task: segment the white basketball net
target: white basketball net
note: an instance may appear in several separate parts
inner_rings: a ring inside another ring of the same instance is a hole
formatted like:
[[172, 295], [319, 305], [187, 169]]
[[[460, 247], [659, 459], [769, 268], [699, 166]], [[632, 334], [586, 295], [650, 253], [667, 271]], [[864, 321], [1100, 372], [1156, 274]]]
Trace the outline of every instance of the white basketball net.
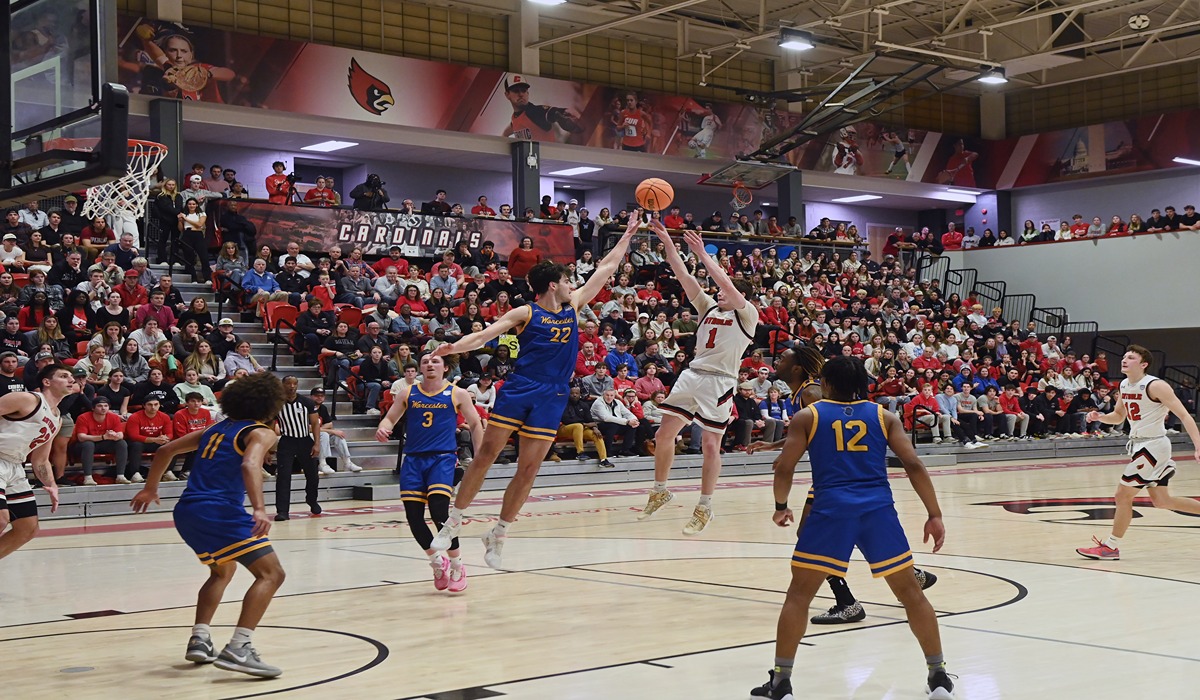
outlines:
[[126, 175], [113, 181], [89, 188], [82, 212], [83, 216], [89, 219], [99, 216], [117, 216], [128, 214], [136, 218], [142, 216], [145, 212], [152, 177], [167, 154], [166, 147], [152, 142], [130, 141], [129, 146], [129, 162]]

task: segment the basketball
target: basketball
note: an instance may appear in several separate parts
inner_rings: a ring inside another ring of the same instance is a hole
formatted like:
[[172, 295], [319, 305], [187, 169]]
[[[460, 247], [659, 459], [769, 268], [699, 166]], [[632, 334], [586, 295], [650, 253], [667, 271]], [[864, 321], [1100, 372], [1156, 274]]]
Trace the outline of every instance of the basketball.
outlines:
[[669, 206], [673, 199], [674, 194], [672, 186], [664, 180], [657, 178], [649, 178], [639, 183], [635, 191], [636, 200], [642, 208], [648, 211], [663, 211]]

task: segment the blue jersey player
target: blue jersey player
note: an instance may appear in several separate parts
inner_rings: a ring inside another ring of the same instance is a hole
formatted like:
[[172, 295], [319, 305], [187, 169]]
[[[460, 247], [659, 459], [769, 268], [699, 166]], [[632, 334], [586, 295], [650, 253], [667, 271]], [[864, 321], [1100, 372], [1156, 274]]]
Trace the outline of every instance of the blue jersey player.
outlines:
[[409, 526], [415, 539], [430, 558], [435, 588], [456, 593], [467, 588], [466, 570], [461, 561], [457, 538], [452, 539], [447, 551], [431, 548], [433, 534], [425, 520], [426, 505], [435, 524], [440, 528], [448, 517], [457, 463], [457, 417], [461, 413], [471, 434], [473, 446], [478, 452], [483, 435], [482, 421], [467, 390], [453, 386], [446, 380], [444, 358], [429, 352], [420, 358], [421, 382], [401, 389], [390, 409], [380, 422], [376, 435], [378, 442], [388, 442], [397, 421], [403, 419], [406, 425], [403, 462], [400, 473], [401, 497]]
[[630, 241], [641, 221], [641, 210], [632, 213], [627, 230], [583, 286], [574, 290], [567, 267], [547, 260], [532, 267], [526, 279], [537, 300], [532, 304], [512, 309], [483, 330], [437, 348], [436, 355], [472, 352], [503, 333], [514, 332], [521, 343], [517, 362], [501, 388], [488, 421], [482, 443], [459, 487], [447, 521], [430, 545], [441, 552], [448, 548], [461, 527], [463, 513], [482, 487], [487, 473], [512, 434], [517, 432], [519, 447], [518, 467], [505, 492], [499, 522], [483, 537], [486, 564], [500, 569], [502, 549], [509, 525], [514, 521], [526, 501], [542, 462], [554, 441], [568, 397], [578, 350], [577, 309], [590, 302], [602, 289], [621, 264]]
[[906, 611], [910, 626], [925, 655], [928, 669], [927, 688], [929, 700], [951, 700], [954, 684], [946, 671], [936, 616], [913, 572], [913, 558], [894, 505], [886, 467], [888, 447], [900, 458], [909, 480], [928, 512], [923, 541], [934, 540], [934, 551], [941, 549], [945, 534], [940, 509], [929, 475], [906, 436], [898, 416], [867, 399], [869, 378], [860, 359], [839, 355], [821, 368], [821, 385], [825, 398], [798, 412], [793, 419], [781, 454], [774, 462], [775, 523], [783, 528], [795, 520], [787, 504], [797, 462], [807, 450], [812, 464], [814, 500], [799, 535], [792, 559], [792, 580], [778, 621], [774, 668], [767, 683], [751, 691], [752, 697], [792, 700], [791, 674], [797, 649], [805, 633], [809, 606], [827, 575], [845, 576], [852, 550], [857, 546], [868, 562], [874, 577], [883, 577]]
[[[173, 511], [176, 530], [211, 573], [199, 593], [194, 624], [185, 657], [195, 663], [215, 663], [216, 667], [260, 677], [277, 677], [283, 671], [262, 661], [251, 643], [251, 636], [284, 579], [284, 572], [267, 536], [273, 522], [266, 512], [262, 486], [262, 465], [277, 438], [269, 423], [274, 421], [283, 403], [283, 386], [277, 377], [269, 373], [259, 373], [230, 384], [219, 399], [225, 419], [202, 431], [194, 432], [169, 442], [156, 452], [144, 487], [130, 502], [135, 512], [145, 512], [151, 504], [159, 504], [157, 489], [161, 478], [177, 455], [196, 452], [188, 483]], [[209, 633], [212, 619], [239, 562], [256, 577], [246, 594], [232, 639], [217, 655]], [[248, 496], [253, 512], [248, 515], [243, 504]]]

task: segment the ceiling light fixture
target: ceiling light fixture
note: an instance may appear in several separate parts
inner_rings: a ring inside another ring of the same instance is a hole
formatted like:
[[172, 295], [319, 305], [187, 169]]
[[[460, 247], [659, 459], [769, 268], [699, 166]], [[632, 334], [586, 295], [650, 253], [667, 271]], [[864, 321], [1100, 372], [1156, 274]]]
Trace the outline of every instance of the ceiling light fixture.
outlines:
[[544, 6], [555, 6], [565, 4], [566, 0], [529, 0], [531, 3]]
[[1008, 81], [1003, 67], [995, 67], [983, 72], [977, 80], [978, 82], [990, 85], [1006, 84]]
[[569, 177], [587, 174], [601, 171], [602, 168], [587, 166], [578, 167], [555, 171], [546, 173], [546, 175], [553, 176]]
[[357, 142], [353, 142], [333, 140], [322, 142], [300, 148], [305, 151], [328, 153], [359, 145]]
[[967, 195], [973, 196], [977, 196], [982, 193], [979, 191], [970, 190], [958, 188], [947, 188], [947, 192], [951, 193]]
[[831, 201], [835, 203], [854, 203], [882, 199], [882, 196], [876, 195], [864, 194], [862, 195], [850, 196], [832, 199]]
[[1173, 162], [1181, 164], [1186, 165], [1200, 166], [1200, 160], [1193, 159], [1184, 157], [1173, 157]]
[[780, 31], [778, 42], [778, 47], [792, 51], [805, 51], [814, 48], [813, 36], [811, 33], [793, 28], [783, 27]]

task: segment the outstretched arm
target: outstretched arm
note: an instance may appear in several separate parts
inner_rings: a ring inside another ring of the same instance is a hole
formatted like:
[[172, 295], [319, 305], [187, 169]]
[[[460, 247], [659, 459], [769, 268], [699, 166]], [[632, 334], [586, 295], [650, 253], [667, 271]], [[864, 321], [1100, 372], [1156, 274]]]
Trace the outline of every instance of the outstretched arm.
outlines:
[[693, 231], [684, 232], [684, 238], [690, 250], [696, 254], [699, 261], [705, 268], [710, 276], [715, 282], [726, 298], [730, 300], [733, 309], [743, 309], [748, 302], [742, 294], [734, 287], [733, 282], [719, 264], [705, 250], [703, 240], [700, 235]]
[[689, 300], [695, 300], [703, 291], [699, 283], [687, 268], [664, 224], [659, 220], [653, 220], [650, 224], [651, 229], [665, 245], [665, 253], [667, 261]]
[[532, 309], [528, 305], [511, 309], [484, 330], [470, 334], [452, 343], [443, 344], [434, 350], [434, 354], [438, 356], [465, 353], [481, 348], [489, 341], [498, 337], [507, 331], [521, 326], [529, 320]]
[[612, 277], [619, 267], [625, 255], [632, 237], [637, 231], [640, 225], [642, 209], [638, 209], [630, 215], [628, 225], [626, 230], [618, 242], [597, 266], [592, 275], [584, 285], [573, 292], [571, 299], [572, 306], [578, 309], [587, 304], [599, 293]]

